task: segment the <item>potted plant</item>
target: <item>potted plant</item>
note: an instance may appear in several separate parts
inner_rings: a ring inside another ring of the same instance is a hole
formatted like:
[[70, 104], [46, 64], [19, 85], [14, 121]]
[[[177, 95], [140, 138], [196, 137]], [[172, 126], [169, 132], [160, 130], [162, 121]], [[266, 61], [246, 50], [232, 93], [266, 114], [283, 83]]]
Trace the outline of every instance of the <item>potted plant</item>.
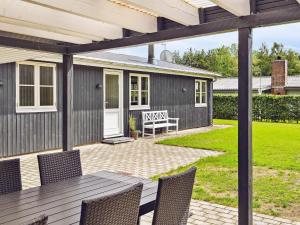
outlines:
[[135, 139], [136, 141], [138, 137], [138, 133], [136, 129], [136, 120], [133, 115], [130, 115], [129, 118], [129, 126], [131, 137]]

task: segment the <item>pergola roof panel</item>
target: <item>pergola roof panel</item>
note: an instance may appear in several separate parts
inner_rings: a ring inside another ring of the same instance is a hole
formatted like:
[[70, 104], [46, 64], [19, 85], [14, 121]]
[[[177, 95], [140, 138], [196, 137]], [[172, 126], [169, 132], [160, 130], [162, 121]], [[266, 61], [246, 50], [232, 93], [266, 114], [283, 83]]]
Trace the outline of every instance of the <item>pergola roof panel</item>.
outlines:
[[164, 17], [184, 25], [194, 25], [199, 24], [199, 19], [198, 8], [186, 3], [185, 1], [181, 0], [150, 0], [152, 1], [146, 0], [118, 0], [118, 2], [122, 2], [122, 3], [127, 5], [127, 7], [134, 7], [146, 10], [146, 11], [151, 13], [160, 17]]
[[5, 21], [16, 25], [20, 25], [24, 26], [53, 32], [60, 33], [67, 35], [89, 38], [98, 41], [104, 39], [102, 38], [114, 39], [122, 37], [122, 30], [120, 27], [99, 21], [93, 20], [57, 10], [26, 2], [18, 0], [2, 0], [0, 6], [0, 21]]
[[[250, 0], [134, 0], [18, 0], [1, 0], [0, 11], [0, 30], [12, 33], [38, 37], [56, 41], [55, 46], [48, 46], [43, 48], [55, 52], [66, 52], [67, 48], [71, 53], [95, 50], [99, 50], [136, 45], [173, 39], [231, 30], [246, 26], [254, 27], [269, 24], [280, 23], [293, 20], [298, 20], [299, 3], [295, 0], [284, 1], [272, 0], [264, 1], [264, 7], [268, 10], [257, 12], [252, 19], [251, 13]], [[6, 39], [1, 42], [13, 47], [33, 46], [33, 49], [41, 50], [34, 42], [25, 44], [20, 43], [15, 45], [11, 40]], [[276, 14], [276, 10], [284, 8], [285, 13]], [[71, 44], [84, 44], [79, 46], [75, 46]], [[96, 47], [93, 41], [99, 42]], [[189, 25], [196, 25], [190, 29]], [[63, 46], [56, 46], [63, 43]], [[242, 21], [240, 16], [244, 16]]]
[[183, 0], [186, 2], [194, 6], [195, 7], [200, 8], [204, 8], [209, 7], [216, 6], [216, 4], [209, 0]]
[[84, 18], [89, 18], [98, 21], [103, 22], [117, 26], [120, 28], [124, 28], [134, 30], [139, 32], [148, 33], [157, 32], [156, 19], [155, 15], [152, 15], [144, 10], [138, 10], [134, 8], [120, 4], [119, 1], [101, 0], [94, 1], [94, 0], [33, 0], [26, 0], [26, 1], [49, 8], [55, 9], [63, 12], [80, 16]]

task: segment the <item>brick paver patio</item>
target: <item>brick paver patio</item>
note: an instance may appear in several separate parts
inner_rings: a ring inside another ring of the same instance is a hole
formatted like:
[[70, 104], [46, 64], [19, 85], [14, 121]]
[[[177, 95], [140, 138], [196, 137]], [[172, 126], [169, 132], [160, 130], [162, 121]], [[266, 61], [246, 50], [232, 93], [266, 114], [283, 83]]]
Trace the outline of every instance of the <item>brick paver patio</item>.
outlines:
[[[81, 155], [83, 170], [83, 174], [89, 174], [102, 170], [106, 170], [126, 173], [147, 178], [194, 162], [203, 157], [216, 156], [222, 153], [213, 151], [160, 145], [155, 145], [153, 138], [145, 138], [129, 143], [116, 145], [96, 144], [78, 147], [81, 151]], [[237, 224], [237, 209], [200, 201], [193, 200], [191, 206], [192, 215], [189, 219], [189, 224], [222, 224], [226, 225], [233, 224]], [[38, 167], [36, 158], [36, 154], [21, 156], [22, 175], [23, 183], [23, 188], [28, 188], [40, 185], [39, 180]], [[296, 225], [300, 225], [300, 222], [292, 221], [285, 219], [273, 217], [265, 215], [255, 214], [254, 220], [256, 225], [272, 225], [277, 224]], [[179, 132], [178, 136], [190, 133], [201, 132], [206, 132], [213, 129], [219, 129], [226, 126], [213, 126], [215, 127], [201, 128]], [[151, 224], [151, 214], [142, 217], [142, 224], [146, 225]], [[156, 139], [161, 138], [165, 138], [164, 134]], [[169, 134], [166, 136], [171, 136], [175, 134]], [[54, 152], [61, 151], [56, 149]]]

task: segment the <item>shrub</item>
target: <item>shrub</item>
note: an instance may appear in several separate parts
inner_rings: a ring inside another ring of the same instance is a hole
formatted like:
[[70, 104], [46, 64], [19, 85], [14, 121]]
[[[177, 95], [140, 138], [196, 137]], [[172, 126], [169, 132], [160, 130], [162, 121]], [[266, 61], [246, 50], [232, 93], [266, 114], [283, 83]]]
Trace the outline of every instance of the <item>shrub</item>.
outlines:
[[[300, 96], [290, 96], [268, 95], [253, 95], [253, 120], [260, 121], [283, 122], [292, 122], [296, 121], [298, 123], [300, 120]], [[238, 119], [238, 96], [233, 94], [223, 95], [225, 94], [215, 94], [213, 98], [213, 103], [214, 113], [213, 111], [214, 118], [225, 119]]]

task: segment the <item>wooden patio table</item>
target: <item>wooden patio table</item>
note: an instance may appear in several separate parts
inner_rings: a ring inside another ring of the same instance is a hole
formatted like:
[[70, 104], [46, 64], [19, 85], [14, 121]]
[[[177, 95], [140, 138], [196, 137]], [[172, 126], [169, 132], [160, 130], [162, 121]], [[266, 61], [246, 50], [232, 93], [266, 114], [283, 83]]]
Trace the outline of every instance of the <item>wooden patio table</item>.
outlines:
[[33, 188], [0, 196], [0, 224], [11, 225], [23, 225], [28, 221], [42, 214], [45, 214], [49, 216], [48, 224], [57, 225], [79, 224], [82, 200], [94, 198], [114, 193], [139, 182], [144, 184], [140, 206], [140, 216], [154, 210], [157, 188], [157, 183], [150, 180], [106, 171], [102, 171], [94, 174], [86, 175], [55, 183]]

